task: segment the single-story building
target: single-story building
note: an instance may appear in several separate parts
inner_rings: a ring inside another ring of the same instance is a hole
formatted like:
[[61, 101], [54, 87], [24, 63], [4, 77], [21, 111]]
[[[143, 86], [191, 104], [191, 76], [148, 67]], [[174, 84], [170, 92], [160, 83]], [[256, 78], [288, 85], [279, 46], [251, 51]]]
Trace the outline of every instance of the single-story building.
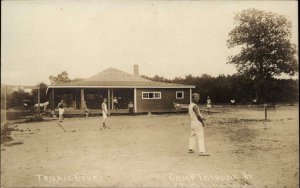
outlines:
[[57, 106], [60, 100], [64, 99], [68, 108], [76, 110], [82, 110], [84, 107], [84, 101], [86, 101], [87, 107], [90, 109], [101, 109], [101, 104], [104, 98], [108, 98], [108, 109], [112, 110], [114, 109], [113, 102], [113, 98], [117, 97], [119, 104], [119, 109], [127, 109], [128, 104], [131, 100], [134, 105], [134, 112], [138, 113], [143, 112], [169, 112], [176, 111], [172, 102], [190, 104], [192, 90], [196, 86], [152, 81], [139, 76], [139, 70], [138, 65], [134, 65], [134, 74], [131, 74], [112, 68], [107, 69], [89, 78], [83, 80], [48, 86], [47, 92], [50, 98], [50, 109], [54, 110]]

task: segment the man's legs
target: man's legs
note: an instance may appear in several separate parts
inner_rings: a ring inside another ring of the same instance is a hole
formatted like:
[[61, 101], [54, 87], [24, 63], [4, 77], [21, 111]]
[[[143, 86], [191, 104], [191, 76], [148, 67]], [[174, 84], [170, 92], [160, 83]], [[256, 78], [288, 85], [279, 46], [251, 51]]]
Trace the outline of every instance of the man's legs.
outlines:
[[195, 141], [193, 140], [198, 140], [199, 151], [199, 155], [202, 156], [208, 156], [210, 155], [205, 153], [204, 138], [204, 132], [203, 127], [201, 123], [197, 121], [192, 121], [191, 123], [191, 127], [192, 131], [190, 139], [190, 148], [188, 149], [194, 149], [191, 147], [195, 147]]
[[62, 122], [63, 120], [63, 116], [64, 110], [63, 109], [59, 109], [59, 122]]
[[105, 129], [106, 128], [111, 129], [109, 128], [111, 127], [107, 126], [106, 125], [107, 114], [105, 113], [103, 113], [103, 128]]
[[192, 127], [191, 132], [191, 134], [189, 140], [189, 152], [190, 152], [194, 151], [196, 142], [196, 135], [197, 137], [196, 133]]
[[106, 127], [106, 123], [105, 125], [106, 121], [106, 114], [103, 114], [103, 127], [105, 130]]
[[[106, 128], [106, 124], [105, 126], [107, 116], [106, 113], [102, 113], [102, 122], [104, 130]], [[100, 125], [100, 129], [101, 131], [101, 127]]]
[[202, 125], [201, 125], [197, 128], [196, 132], [198, 141], [199, 149], [199, 153], [205, 153], [204, 137], [204, 133]]

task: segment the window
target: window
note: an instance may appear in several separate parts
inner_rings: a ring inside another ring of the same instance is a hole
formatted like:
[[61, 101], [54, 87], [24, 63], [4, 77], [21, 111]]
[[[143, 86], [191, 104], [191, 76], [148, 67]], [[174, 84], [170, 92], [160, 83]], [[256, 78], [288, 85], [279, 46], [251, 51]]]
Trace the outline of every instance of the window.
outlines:
[[184, 92], [182, 91], [177, 91], [176, 94], [176, 99], [184, 99]]
[[142, 92], [142, 99], [161, 99], [161, 92]]

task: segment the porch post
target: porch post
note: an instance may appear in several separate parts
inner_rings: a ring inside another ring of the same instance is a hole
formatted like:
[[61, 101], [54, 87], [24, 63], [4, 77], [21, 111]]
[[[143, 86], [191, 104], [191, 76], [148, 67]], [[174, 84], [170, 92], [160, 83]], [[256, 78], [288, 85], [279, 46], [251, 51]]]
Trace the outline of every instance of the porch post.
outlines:
[[80, 109], [83, 109], [84, 107], [84, 90], [82, 87], [81, 92], [81, 102]]
[[134, 88], [134, 112], [137, 113], [137, 97], [136, 94], [137, 96], [136, 88]]
[[51, 105], [53, 111], [55, 108], [55, 98], [54, 93], [54, 89], [53, 87], [51, 92], [53, 92], [51, 94], [52, 106]]
[[190, 104], [192, 101], [192, 89], [190, 87]]
[[113, 90], [114, 92], [113, 88], [111, 89], [112, 93], [111, 95], [112, 95], [111, 101], [112, 107], [113, 110], [114, 108], [113, 102], [114, 94]]
[[110, 89], [108, 87], [108, 100], [107, 98], [108, 105], [108, 109], [110, 109]]
[[77, 93], [75, 93], [75, 100], [74, 98], [75, 102], [75, 109], [77, 109]]

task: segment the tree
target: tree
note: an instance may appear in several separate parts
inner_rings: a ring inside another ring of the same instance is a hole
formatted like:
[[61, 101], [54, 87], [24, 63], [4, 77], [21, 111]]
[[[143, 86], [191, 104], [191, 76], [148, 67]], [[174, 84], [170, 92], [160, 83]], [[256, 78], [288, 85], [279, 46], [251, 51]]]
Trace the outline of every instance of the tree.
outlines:
[[[46, 84], [42, 82], [43, 83], [38, 84], [36, 88], [40, 87], [38, 88], [40, 88], [40, 101], [41, 103], [45, 102], [49, 100], [46, 94], [47, 86]], [[32, 94], [34, 99], [34, 103], [37, 103], [38, 101], [38, 89], [34, 89], [33, 91], [32, 89]]]
[[298, 66], [296, 56], [296, 45], [291, 43], [291, 24], [284, 16], [255, 9], [248, 9], [238, 13], [235, 17], [235, 22], [237, 25], [229, 34], [229, 38], [227, 41], [228, 48], [232, 48], [237, 46], [241, 47], [241, 52], [234, 56], [230, 56], [228, 63], [235, 65], [239, 73], [253, 80], [257, 83], [257, 90], [260, 91], [262, 96], [267, 96], [268, 89], [267, 86], [273, 80], [274, 76], [278, 76], [284, 73], [291, 76], [298, 72]]
[[155, 75], [154, 77], [149, 77], [145, 75], [141, 75], [140, 77], [153, 81], [160, 82], [171, 82], [169, 79], [165, 78], [162, 76]]
[[7, 103], [7, 107], [10, 108], [22, 107], [23, 105], [23, 100], [27, 100], [32, 101], [33, 99], [32, 95], [31, 94], [26, 92], [23, 90], [19, 89], [19, 90], [12, 92], [9, 96], [8, 94]]
[[59, 74], [56, 76], [51, 76], [53, 75], [49, 76], [49, 77], [51, 84], [57, 84], [71, 82], [72, 80], [68, 77], [68, 73], [65, 71], [63, 71], [63, 72]]

